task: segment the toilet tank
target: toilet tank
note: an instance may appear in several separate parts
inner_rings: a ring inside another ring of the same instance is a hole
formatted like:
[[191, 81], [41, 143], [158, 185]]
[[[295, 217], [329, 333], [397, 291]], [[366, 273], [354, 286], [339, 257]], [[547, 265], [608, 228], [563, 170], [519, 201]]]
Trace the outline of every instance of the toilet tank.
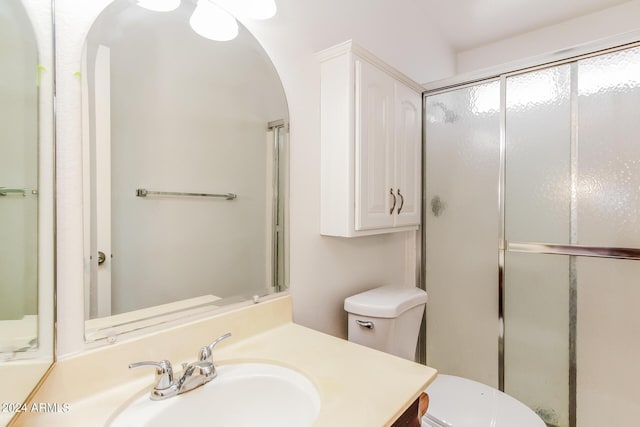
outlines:
[[390, 285], [374, 289], [345, 298], [344, 308], [348, 313], [348, 339], [353, 342], [414, 361], [419, 330], [427, 298], [426, 292], [417, 288], [403, 288], [396, 286]]

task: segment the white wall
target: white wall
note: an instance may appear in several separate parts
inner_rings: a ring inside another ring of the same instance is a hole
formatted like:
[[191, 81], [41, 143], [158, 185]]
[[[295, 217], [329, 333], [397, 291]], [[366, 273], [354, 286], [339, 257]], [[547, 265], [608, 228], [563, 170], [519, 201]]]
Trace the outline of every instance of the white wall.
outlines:
[[301, 2], [294, 0], [279, 0], [279, 13], [270, 21], [245, 23], [267, 50], [282, 78], [289, 105], [291, 121], [290, 286], [293, 299], [294, 320], [298, 323], [337, 336], [346, 337], [346, 315], [342, 309], [345, 297], [376, 286], [390, 283], [413, 284], [414, 233], [404, 233], [348, 239], [320, 236], [320, 137], [319, 96], [320, 82], [319, 65], [313, 54], [318, 51], [351, 38], [418, 82], [445, 77], [453, 72], [452, 53], [410, 0], [373, 2], [364, 0], [348, 1]]
[[457, 73], [464, 73], [547, 53], [554, 52], [609, 37], [621, 35], [640, 29], [640, 0], [633, 0], [617, 6], [550, 26], [458, 53], [457, 58]]
[[[448, 46], [432, 28], [412, 0], [371, 2], [367, 0], [308, 2], [296, 0], [278, 0], [278, 15], [268, 21], [244, 22], [270, 55], [282, 79], [288, 102], [291, 122], [290, 209], [290, 283], [296, 322], [338, 336], [346, 336], [346, 317], [341, 307], [345, 296], [379, 285], [395, 282], [413, 283], [414, 235], [406, 233], [350, 239], [323, 237], [319, 234], [320, 164], [319, 67], [313, 53], [351, 38], [417, 81], [431, 81], [451, 75], [454, 70], [454, 57]], [[83, 345], [82, 181], [80, 111], [80, 80], [72, 74], [79, 70], [83, 40], [94, 18], [110, 0], [58, 0], [56, 5], [57, 21], [58, 77], [57, 87], [58, 113], [58, 353], [61, 357], [83, 350]]]

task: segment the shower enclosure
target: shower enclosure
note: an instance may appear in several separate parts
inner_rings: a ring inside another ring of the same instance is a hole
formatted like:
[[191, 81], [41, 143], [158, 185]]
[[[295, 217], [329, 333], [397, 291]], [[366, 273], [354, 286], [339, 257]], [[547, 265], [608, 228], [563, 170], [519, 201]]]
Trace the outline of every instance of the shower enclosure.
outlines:
[[640, 47], [631, 45], [428, 93], [425, 97], [425, 179], [424, 278], [430, 299], [427, 309], [427, 363], [445, 373], [463, 376], [497, 387], [533, 408], [551, 427], [634, 426], [640, 418], [640, 309], [640, 119]]

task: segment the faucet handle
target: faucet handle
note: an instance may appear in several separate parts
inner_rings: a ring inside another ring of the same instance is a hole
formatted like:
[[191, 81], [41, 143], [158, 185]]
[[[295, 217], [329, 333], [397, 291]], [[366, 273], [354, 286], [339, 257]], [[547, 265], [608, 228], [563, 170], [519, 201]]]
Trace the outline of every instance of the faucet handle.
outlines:
[[210, 361], [213, 349], [218, 343], [232, 336], [232, 333], [227, 333], [215, 339], [211, 344], [201, 347], [198, 357], [199, 361]]
[[148, 361], [143, 361], [130, 364], [128, 368], [135, 368], [149, 366], [156, 368], [156, 381], [155, 390], [164, 390], [169, 388], [174, 385], [173, 372], [171, 364], [169, 360], [161, 360], [160, 362]]

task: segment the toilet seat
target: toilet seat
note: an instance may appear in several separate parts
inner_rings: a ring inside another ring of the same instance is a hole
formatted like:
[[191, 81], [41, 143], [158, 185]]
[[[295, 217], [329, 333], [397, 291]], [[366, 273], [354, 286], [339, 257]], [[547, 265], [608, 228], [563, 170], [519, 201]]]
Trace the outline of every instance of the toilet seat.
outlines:
[[425, 415], [422, 421], [422, 427], [441, 427], [449, 425], [453, 427], [547, 427], [541, 418], [525, 405], [514, 398], [489, 386], [461, 377], [446, 375], [439, 375], [436, 379], [426, 390], [430, 397], [429, 407], [427, 412], [431, 417]]

